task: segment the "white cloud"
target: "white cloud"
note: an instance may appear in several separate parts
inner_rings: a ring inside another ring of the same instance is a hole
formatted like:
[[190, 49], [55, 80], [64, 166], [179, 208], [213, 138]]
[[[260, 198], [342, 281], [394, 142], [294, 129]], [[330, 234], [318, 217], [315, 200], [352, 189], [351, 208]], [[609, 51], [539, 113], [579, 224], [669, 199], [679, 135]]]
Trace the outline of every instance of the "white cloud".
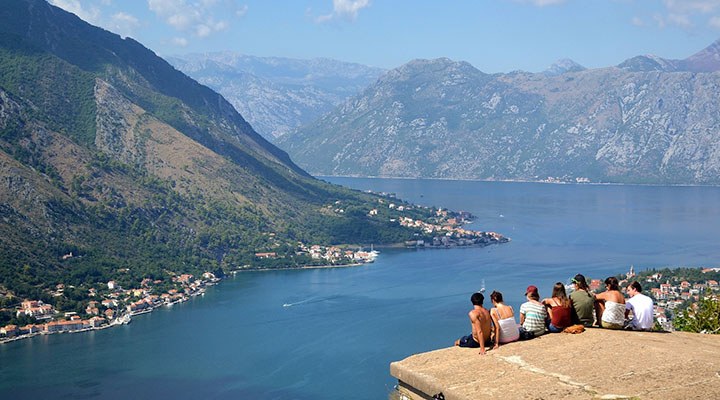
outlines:
[[124, 37], [131, 36], [137, 28], [141, 26], [140, 21], [134, 16], [125, 12], [117, 12], [109, 17], [104, 16], [102, 9], [108, 13], [113, 4], [111, 0], [96, 0], [92, 5], [90, 1], [70, 0], [48, 0], [50, 4], [54, 5], [67, 11], [73, 13], [85, 21], [93, 25], [100, 26], [112, 32], [114, 32]]
[[635, 26], [642, 27], [646, 26], [646, 24], [644, 20], [642, 18], [638, 17], [633, 17], [631, 21], [631, 23]]
[[76, 15], [83, 20], [94, 25], [101, 25], [101, 13], [98, 8], [93, 6], [83, 7], [79, 0], [48, 0], [50, 4], [63, 9]]
[[248, 6], [246, 5], [242, 5], [244, 6], [240, 6], [236, 9], [235, 14], [238, 17], [243, 17], [247, 14], [248, 10]]
[[566, 2], [568, 0], [514, 0], [515, 2], [527, 4], [531, 4], [538, 7], [542, 7], [556, 5], [561, 4]]
[[720, 11], [720, 0], [663, 0], [662, 3], [666, 12], [664, 15], [655, 18], [660, 28], [667, 26], [676, 26], [688, 30], [694, 28], [699, 25], [708, 25], [713, 26], [714, 21], [719, 17], [709, 15]]
[[693, 23], [692, 23], [689, 15], [683, 14], [677, 14], [671, 13], [667, 15], [667, 23], [683, 28], [689, 28], [693, 27]]
[[720, 0], [663, 0], [664, 3], [669, 12], [677, 14], [688, 14], [701, 13], [706, 14], [714, 11], [720, 7]]
[[658, 28], [663, 29], [667, 26], [666, 20], [665, 19], [662, 15], [658, 14], [656, 14], [652, 17], [655, 22]]
[[186, 47], [188, 44], [188, 40], [184, 38], [180, 37], [176, 37], [171, 40], [171, 43], [176, 46], [182, 47]]
[[141, 25], [139, 20], [132, 15], [122, 12], [118, 12], [112, 16], [110, 22], [107, 27], [110, 30], [119, 34], [124, 37], [132, 36], [133, 32]]
[[708, 23], [710, 27], [717, 29], [720, 29], [720, 16], [715, 16], [711, 18]]
[[321, 23], [340, 18], [353, 21], [357, 18], [358, 14], [361, 10], [370, 6], [371, 5], [370, 0], [333, 0], [333, 9], [332, 13], [318, 16], [314, 19], [316, 23]]
[[215, 13], [226, 17], [228, 7], [233, 6], [235, 15], [239, 15], [237, 10], [247, 12], [247, 6], [238, 8], [234, 3], [220, 2], [217, 0], [203, 0], [192, 2], [185, 0], [148, 0], [148, 6], [150, 10], [160, 17], [168, 24], [177, 30], [183, 32], [189, 32], [197, 37], [203, 38], [209, 36], [214, 33], [227, 29], [229, 25], [226, 21], [221, 18], [216, 18]]

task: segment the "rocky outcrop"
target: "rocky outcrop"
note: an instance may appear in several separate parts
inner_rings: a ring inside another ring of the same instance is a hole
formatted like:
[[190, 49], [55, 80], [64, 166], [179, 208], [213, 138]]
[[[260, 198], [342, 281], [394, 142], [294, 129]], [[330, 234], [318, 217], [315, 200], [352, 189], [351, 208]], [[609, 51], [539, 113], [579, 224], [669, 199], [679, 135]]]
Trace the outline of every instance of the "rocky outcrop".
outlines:
[[145, 112], [137, 106], [130, 102], [108, 83], [100, 79], [96, 79], [95, 94], [97, 108], [96, 119], [97, 128], [95, 140], [95, 146], [100, 150], [127, 164], [136, 165], [144, 165], [144, 153], [141, 144], [142, 134], [134, 129]]
[[453, 347], [414, 355], [390, 365], [390, 372], [399, 382], [400, 399], [430, 399], [442, 394], [446, 400], [503, 399], [707, 399], [720, 397], [720, 369], [716, 361], [720, 355], [720, 335], [706, 335], [676, 332], [670, 333], [614, 331], [599, 329], [591, 329], [579, 334], [548, 334], [532, 340], [504, 345], [482, 357], [476, 349]]

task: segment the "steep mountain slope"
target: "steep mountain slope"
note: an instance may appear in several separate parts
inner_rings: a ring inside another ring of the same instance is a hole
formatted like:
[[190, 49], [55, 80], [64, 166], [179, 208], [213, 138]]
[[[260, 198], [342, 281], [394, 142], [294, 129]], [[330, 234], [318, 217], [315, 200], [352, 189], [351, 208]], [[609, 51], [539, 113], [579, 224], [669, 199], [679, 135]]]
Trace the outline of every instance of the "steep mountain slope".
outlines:
[[[298, 241], [323, 244], [346, 243], [394, 243], [412, 236], [415, 231], [399, 225], [385, 208], [372, 217], [367, 214], [383, 199], [316, 180], [299, 168], [284, 153], [257, 134], [222, 96], [190, 79], [138, 43], [101, 30], [41, 0], [17, 0], [0, 8], [0, 252], [0, 286], [22, 297], [42, 298], [54, 303], [46, 289], [54, 284], [89, 285], [114, 279], [135, 288], [143, 278], [166, 279], [173, 273], [229, 269], [256, 263], [255, 252], [272, 251], [292, 265]], [[431, 211], [414, 207], [412, 216], [430, 215]]]
[[255, 57], [229, 52], [220, 52], [169, 57], [168, 61], [185, 73], [222, 94], [246, 118], [253, 128], [271, 140], [284, 135], [332, 110], [348, 97], [355, 95], [375, 81], [385, 70], [327, 59], [302, 60], [276, 57]]
[[717, 95], [720, 84], [720, 72], [697, 73], [696, 59], [702, 59], [704, 68], [710, 69], [718, 47], [714, 45], [687, 60], [671, 62], [654, 57], [633, 58], [616, 67], [549, 74], [516, 73], [487, 75], [465, 63], [446, 60], [416, 60], [388, 73], [375, 84], [334, 111], [279, 142], [301, 166], [316, 174], [477, 179], [504, 179], [615, 182], [720, 184], [720, 100]]

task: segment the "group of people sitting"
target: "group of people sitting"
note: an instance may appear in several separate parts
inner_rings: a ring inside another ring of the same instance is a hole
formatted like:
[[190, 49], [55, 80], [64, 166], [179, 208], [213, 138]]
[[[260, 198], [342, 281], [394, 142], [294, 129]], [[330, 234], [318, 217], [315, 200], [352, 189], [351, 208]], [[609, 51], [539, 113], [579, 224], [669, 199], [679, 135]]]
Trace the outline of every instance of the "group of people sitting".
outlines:
[[504, 304], [502, 293], [494, 290], [490, 296], [493, 307], [489, 310], [483, 307], [484, 295], [478, 291], [470, 297], [474, 308], [468, 313], [472, 330], [470, 335], [462, 337], [455, 342], [455, 346], [480, 348], [480, 354], [485, 354], [486, 347], [498, 348], [500, 344], [530, 339], [547, 333], [557, 333], [575, 325], [613, 329], [649, 330], [653, 329], [653, 302], [651, 298], [643, 294], [641, 285], [636, 281], [629, 284], [625, 290], [629, 297], [626, 299], [620, 288], [618, 279], [610, 276], [604, 282], [607, 290], [596, 295], [589, 290], [585, 277], [578, 273], [572, 280], [574, 288], [569, 297], [562, 282], [555, 283], [552, 292], [552, 296], [541, 301], [537, 287], [533, 285], [528, 286], [525, 293], [527, 301], [520, 306], [519, 326], [515, 320], [515, 314], [512, 306]]

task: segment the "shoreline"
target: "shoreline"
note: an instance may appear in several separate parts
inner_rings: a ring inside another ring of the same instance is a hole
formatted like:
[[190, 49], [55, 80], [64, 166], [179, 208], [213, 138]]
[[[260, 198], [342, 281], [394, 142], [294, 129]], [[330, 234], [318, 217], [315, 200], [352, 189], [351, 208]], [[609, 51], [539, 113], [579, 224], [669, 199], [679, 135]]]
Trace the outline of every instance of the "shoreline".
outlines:
[[[205, 287], [189, 296], [172, 302], [159, 304], [144, 310], [125, 313], [104, 325], [73, 330], [48, 332], [44, 331], [36, 332], [0, 339], [0, 345], [39, 336], [68, 333], [81, 333], [102, 330], [118, 326], [129, 324], [134, 316], [151, 313], [162, 306], [171, 306], [175, 304], [185, 302], [198, 295], [204, 295]], [[320, 269], [351, 268], [372, 264], [374, 261], [344, 264], [326, 265], [313, 265], [260, 268], [256, 267], [252, 268], [240, 268], [228, 272], [228, 275], [233, 275], [244, 272], [261, 272]], [[484, 247], [494, 244], [501, 244], [507, 242], [501, 242], [497, 243], [486, 243], [458, 246], [434, 246], [430, 245], [426, 246], [408, 246], [403, 243], [396, 243], [380, 246], [380, 248], [413, 249], [445, 249], [479, 247]], [[214, 281], [205, 282], [205, 286], [211, 286], [219, 283], [225, 278]]]
[[[95, 327], [89, 327], [81, 329], [73, 330], [61, 331], [49, 332], [45, 331], [35, 332], [3, 339], [0, 340], [0, 345], [3, 345], [7, 343], [28, 339], [38, 336], [45, 336], [59, 334], [68, 334], [83, 333], [103, 330], [117, 326], [124, 325], [128, 324], [130, 322], [122, 322], [119, 318], [110, 323]], [[119, 320], [120, 322], [114, 322]], [[126, 315], [130, 314], [123, 314]]]
[[613, 186], [666, 187], [713, 187], [718, 188], [720, 185], [705, 184], [669, 183], [634, 183], [612, 182], [557, 182], [538, 180], [506, 179], [483, 179], [461, 178], [414, 177], [392, 176], [372, 176], [350, 175], [331, 175], [315, 174], [311, 173], [312, 176], [318, 179], [325, 180], [324, 178], [341, 178], [364, 179], [385, 179], [408, 180], [452, 181], [463, 182], [512, 183], [527, 183], [546, 184], [569, 185]]
[[340, 268], [344, 268], [357, 267], [373, 263], [371, 262], [367, 262], [365, 263], [342, 264], [332, 265], [321, 265], [313, 266], [315, 265], [297, 266], [258, 268], [259, 267], [248, 268], [243, 268], [230, 271], [231, 275], [240, 272], [260, 272], [277, 271], [300, 270], [323, 269]]

